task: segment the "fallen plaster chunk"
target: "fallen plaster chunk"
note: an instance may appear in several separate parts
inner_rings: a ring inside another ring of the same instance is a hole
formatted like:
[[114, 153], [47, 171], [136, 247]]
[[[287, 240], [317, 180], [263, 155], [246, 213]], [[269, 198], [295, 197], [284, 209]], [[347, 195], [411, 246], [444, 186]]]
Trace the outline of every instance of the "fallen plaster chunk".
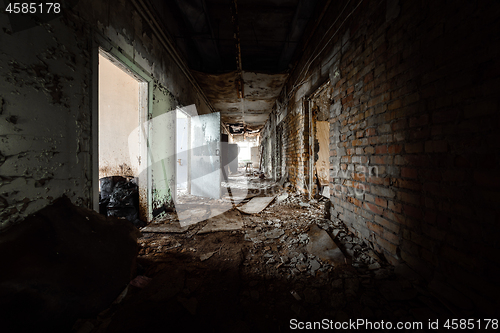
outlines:
[[212, 257], [217, 251], [213, 251], [213, 252], [206, 253], [200, 256], [200, 260], [203, 261], [204, 261]]
[[219, 231], [230, 231], [243, 229], [244, 223], [241, 217], [236, 214], [238, 214], [236, 210], [232, 210], [223, 213], [223, 214], [210, 218], [206, 221], [209, 222], [198, 232], [201, 234]]
[[300, 301], [302, 299], [298, 293], [294, 290], [290, 291], [291, 295], [298, 301]]
[[318, 257], [322, 260], [335, 264], [345, 264], [345, 257], [341, 251], [330, 237], [327, 232], [320, 228], [315, 224], [313, 224], [310, 229], [308, 233], [309, 238], [309, 242], [306, 247], [306, 249], [309, 253], [314, 255]]
[[268, 231], [264, 234], [267, 239], [275, 239], [281, 237], [284, 233], [285, 232], [281, 229], [274, 229], [269, 231]]
[[255, 214], [260, 212], [263, 210], [273, 201], [276, 196], [271, 196], [273, 197], [256, 197], [252, 198], [249, 202], [242, 206], [236, 208], [240, 211], [247, 214]]
[[184, 233], [190, 228], [186, 227], [188, 226], [182, 227], [179, 222], [172, 222], [172, 223], [156, 226], [148, 226], [141, 229], [141, 232], [150, 233]]
[[289, 194], [287, 193], [285, 193], [281, 195], [276, 198], [277, 203], [280, 203], [287, 199], [289, 196]]

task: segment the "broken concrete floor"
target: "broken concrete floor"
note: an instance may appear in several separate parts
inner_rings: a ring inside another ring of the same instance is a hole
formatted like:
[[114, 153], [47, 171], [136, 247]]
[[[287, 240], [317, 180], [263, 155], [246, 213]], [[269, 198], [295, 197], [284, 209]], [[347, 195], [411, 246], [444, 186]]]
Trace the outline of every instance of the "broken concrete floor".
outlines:
[[[279, 202], [275, 201], [259, 214], [248, 215], [233, 209], [219, 216], [181, 230], [176, 227], [170, 233], [166, 225], [158, 232], [145, 228], [139, 242], [140, 249], [138, 261], [141, 266], [139, 274], [152, 279], [144, 288], [129, 286], [126, 297], [96, 318], [78, 323], [89, 332], [129, 332], [156, 329], [175, 331], [197, 329], [219, 332], [277, 332], [290, 330], [290, 319], [305, 321], [328, 319], [335, 321], [358, 319], [413, 322], [418, 321], [425, 323], [434, 318], [465, 317], [442, 303], [423, 287], [423, 281], [407, 267], [401, 266], [395, 269], [379, 257], [360, 240], [347, 232], [341, 222], [324, 219], [325, 199], [308, 201], [297, 193], [288, 193], [288, 197]], [[219, 218], [222, 222], [228, 216], [239, 220], [242, 226], [239, 230], [200, 232]], [[171, 216], [167, 223], [174, 223], [175, 218]]]

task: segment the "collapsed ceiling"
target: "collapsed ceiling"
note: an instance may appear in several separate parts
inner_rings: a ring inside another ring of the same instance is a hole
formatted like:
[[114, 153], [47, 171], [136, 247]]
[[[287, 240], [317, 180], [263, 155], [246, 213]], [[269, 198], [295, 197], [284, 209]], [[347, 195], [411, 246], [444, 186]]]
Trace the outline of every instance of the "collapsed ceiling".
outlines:
[[171, 0], [167, 1], [151, 0], [177, 46], [186, 58], [194, 76], [210, 101], [215, 110], [221, 112], [221, 119], [238, 133], [238, 127], [242, 132], [251, 133], [263, 127], [286, 80], [299, 43], [318, 3], [324, 1], [318, 0]]

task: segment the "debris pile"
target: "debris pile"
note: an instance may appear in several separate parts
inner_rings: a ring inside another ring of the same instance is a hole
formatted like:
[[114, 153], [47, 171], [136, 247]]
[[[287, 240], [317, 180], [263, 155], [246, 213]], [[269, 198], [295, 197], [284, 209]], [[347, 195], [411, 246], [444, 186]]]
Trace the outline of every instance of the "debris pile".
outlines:
[[[301, 194], [259, 179], [257, 174], [246, 181], [241, 177], [229, 177], [230, 182], [236, 178], [240, 188], [233, 183], [230, 197], [217, 200], [183, 197], [184, 204], [197, 204], [189, 210], [193, 214], [199, 209], [207, 218], [188, 226], [183, 226], [171, 216], [142, 229], [144, 236], [139, 241], [140, 249], [138, 261], [145, 267], [145, 276], [152, 278], [151, 283], [128, 301], [114, 314], [102, 319], [102, 325], [108, 328], [107, 332], [119, 332], [132, 327], [142, 331], [168, 327], [186, 331], [186, 325], [223, 332], [276, 332], [289, 330], [290, 318], [298, 318], [303, 321], [328, 319], [341, 322], [359, 318], [372, 320], [426, 322], [430, 319], [451, 317], [450, 311], [425, 288], [421, 279], [413, 274], [409, 267], [400, 265], [394, 268], [377, 255], [366, 243], [354, 235], [337, 219], [325, 218], [330, 207], [330, 200], [320, 196], [310, 201]], [[149, 317], [147, 321], [133, 319], [139, 309]], [[224, 203], [232, 203], [225, 211], [220, 210]], [[220, 214], [207, 214], [216, 211]]]
[[100, 190], [99, 210], [101, 214], [108, 216], [122, 217], [133, 223], [136, 227], [142, 227], [147, 224], [138, 218], [139, 204], [139, 199], [138, 186], [136, 183], [134, 178], [130, 179], [119, 176], [112, 176], [110, 177], [105, 177], [100, 179]]

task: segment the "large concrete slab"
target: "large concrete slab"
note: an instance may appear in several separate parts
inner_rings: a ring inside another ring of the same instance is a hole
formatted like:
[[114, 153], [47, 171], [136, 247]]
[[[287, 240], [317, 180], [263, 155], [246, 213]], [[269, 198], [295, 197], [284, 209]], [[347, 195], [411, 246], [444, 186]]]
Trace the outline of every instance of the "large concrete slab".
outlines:
[[311, 226], [308, 235], [310, 240], [305, 249], [310, 253], [320, 258], [321, 260], [333, 263], [338, 265], [341, 264], [345, 264], [345, 256], [325, 230], [321, 229], [315, 224]]
[[238, 214], [236, 210], [232, 210], [223, 213], [217, 216], [212, 217], [206, 221], [209, 222], [197, 233], [201, 234], [213, 232], [239, 230], [243, 228], [244, 224], [242, 218]]
[[189, 227], [185, 226], [181, 226], [179, 222], [173, 222], [173, 223], [158, 225], [147, 226], [141, 229], [141, 232], [146, 233], [183, 233], [187, 231]]
[[260, 212], [263, 210], [274, 200], [275, 196], [271, 196], [273, 197], [256, 197], [254, 198], [244, 205], [240, 207], [237, 207], [237, 209], [244, 213], [249, 214], [255, 214]]

